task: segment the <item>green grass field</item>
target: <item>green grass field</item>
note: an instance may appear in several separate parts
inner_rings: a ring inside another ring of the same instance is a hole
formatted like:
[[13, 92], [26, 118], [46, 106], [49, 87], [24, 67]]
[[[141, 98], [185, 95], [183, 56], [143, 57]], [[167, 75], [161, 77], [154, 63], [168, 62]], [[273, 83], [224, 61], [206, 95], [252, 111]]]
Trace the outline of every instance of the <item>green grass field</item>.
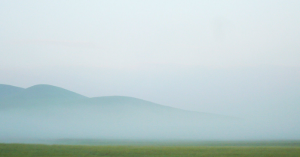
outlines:
[[191, 156], [206, 157], [230, 157], [234, 156], [249, 157], [300, 157], [300, 146], [90, 146], [68, 145], [51, 145], [29, 144], [0, 144], [0, 157], [44, 157], [48, 156], [63, 157], [83, 157], [104, 156], [108, 157], [112, 156], [121, 157], [133, 157], [137, 156], [152, 157], [156, 156], [161, 157], [175, 156], [176, 157], [187, 157]]

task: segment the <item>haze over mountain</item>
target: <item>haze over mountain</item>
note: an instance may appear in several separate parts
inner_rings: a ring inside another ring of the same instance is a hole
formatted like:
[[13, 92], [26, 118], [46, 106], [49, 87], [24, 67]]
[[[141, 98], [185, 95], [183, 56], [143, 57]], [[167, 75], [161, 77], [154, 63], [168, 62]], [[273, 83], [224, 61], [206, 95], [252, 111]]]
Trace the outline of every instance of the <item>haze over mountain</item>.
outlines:
[[14, 95], [24, 90], [24, 88], [17, 87], [9, 85], [0, 84], [0, 98], [2, 98], [12, 95]]
[[[188, 111], [161, 105], [136, 98], [120, 96], [110, 96], [89, 98], [73, 92], [58, 87], [47, 85], [37, 85], [24, 89], [11, 86], [1, 85], [1, 91], [14, 91], [8, 95], [3, 95], [0, 100], [1, 134], [0, 138], [82, 138], [126, 139], [146, 139], [150, 138], [159, 139], [168, 139], [176, 138], [176, 139], [197, 137], [200, 138], [211, 138], [214, 136], [198, 136], [196, 130], [203, 134], [209, 133], [213, 128], [222, 126], [226, 122], [234, 122], [240, 120], [237, 118], [213, 114]], [[20, 89], [15, 91], [12, 89]]]
[[25, 89], [6, 85], [1, 85], [0, 90], [4, 93], [9, 90], [11, 94], [1, 95], [0, 104], [0, 127], [0, 140], [7, 141], [14, 139], [56, 139], [61, 138], [82, 139], [166, 139], [231, 140], [264, 139], [288, 139], [298, 137], [299, 133], [293, 134], [286, 134], [289, 130], [282, 128], [268, 132], [277, 127], [270, 123], [265, 123], [264, 119], [256, 120], [205, 113], [183, 110], [166, 106], [135, 98], [122, 96], [109, 96], [89, 98], [65, 89], [49, 85], [36, 85]]

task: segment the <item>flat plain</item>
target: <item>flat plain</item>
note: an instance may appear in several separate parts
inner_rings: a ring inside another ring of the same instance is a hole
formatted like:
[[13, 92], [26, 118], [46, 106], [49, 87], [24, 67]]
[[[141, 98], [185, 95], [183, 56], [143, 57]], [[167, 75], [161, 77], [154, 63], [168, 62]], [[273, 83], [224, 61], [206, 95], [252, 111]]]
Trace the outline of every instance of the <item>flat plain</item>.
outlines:
[[234, 156], [245, 157], [289, 157], [300, 157], [300, 146], [102, 146], [80, 145], [54, 145], [32, 144], [0, 144], [0, 157], [44, 157], [48, 156], [65, 157], [94, 157], [99, 156], [106, 157], [110, 157], [114, 156], [119, 157], [136, 157], [140, 156], [155, 157], [190, 157], [194, 156], [201, 157], [230, 157]]

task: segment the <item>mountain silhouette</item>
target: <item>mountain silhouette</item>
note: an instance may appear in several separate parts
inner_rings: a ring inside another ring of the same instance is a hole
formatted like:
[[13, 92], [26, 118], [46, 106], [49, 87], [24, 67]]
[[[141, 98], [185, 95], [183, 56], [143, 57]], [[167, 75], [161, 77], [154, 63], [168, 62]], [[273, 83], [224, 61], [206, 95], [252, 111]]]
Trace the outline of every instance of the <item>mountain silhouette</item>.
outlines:
[[2, 98], [0, 100], [0, 107], [10, 108], [13, 107], [30, 107], [48, 105], [53, 105], [61, 103], [65, 103], [69, 101], [87, 98], [87, 97], [81, 95], [71, 91], [58, 87], [50, 85], [46, 85], [42, 84], [40, 85], [36, 85], [25, 89], [16, 87], [10, 86], [7, 87], [3, 85], [2, 93], [6, 93], [8, 91], [9, 94], [2, 94]]
[[[149, 138], [153, 137], [162, 138], [190, 138], [201, 132], [205, 134], [216, 131], [215, 127], [224, 125], [225, 123], [238, 120], [236, 118], [213, 114], [189, 111], [171, 107], [165, 106], [137, 98], [121, 96], [108, 96], [89, 98], [71, 91], [62, 88], [49, 85], [36, 85], [25, 89], [16, 87], [3, 85], [1, 89], [2, 93], [10, 90], [10, 94], [2, 94], [0, 101], [0, 109], [1, 115], [0, 126], [9, 126], [1, 129], [0, 134], [10, 136], [20, 136], [24, 138], [34, 137], [39, 138], [46, 136], [56, 138], [108, 138], [112, 139], [137, 138]], [[19, 133], [16, 129], [22, 130]]]
[[16, 94], [24, 90], [24, 88], [17, 87], [9, 85], [1, 84], [0, 85], [0, 98], [2, 98], [12, 95]]
[[76, 99], [85, 98], [85, 96], [83, 96], [74, 92], [58, 87], [50, 85], [46, 85], [42, 84], [41, 85], [37, 85], [27, 88], [23, 94], [22, 92], [22, 96], [25, 97], [29, 98], [50, 99]]

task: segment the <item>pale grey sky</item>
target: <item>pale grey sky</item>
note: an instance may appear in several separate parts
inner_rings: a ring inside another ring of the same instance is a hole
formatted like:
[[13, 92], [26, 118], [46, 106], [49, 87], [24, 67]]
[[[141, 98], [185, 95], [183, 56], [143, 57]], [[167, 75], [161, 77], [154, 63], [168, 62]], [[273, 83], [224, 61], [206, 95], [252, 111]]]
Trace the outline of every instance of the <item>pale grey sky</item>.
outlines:
[[66, 67], [75, 66], [108, 68], [123, 68], [127, 69], [158, 64], [211, 67], [243, 67], [267, 65], [288, 66], [300, 66], [300, 2], [296, 0], [282, 1], [275, 0], [231, 1], [214, 0], [210, 1], [190, 1], [166, 0], [140, 1], [136, 0], [120, 1], [84, 1], [70, 0], [60, 1], [26, 0], [18, 1], [0, 1], [0, 69], [21, 68], [52, 67]]

